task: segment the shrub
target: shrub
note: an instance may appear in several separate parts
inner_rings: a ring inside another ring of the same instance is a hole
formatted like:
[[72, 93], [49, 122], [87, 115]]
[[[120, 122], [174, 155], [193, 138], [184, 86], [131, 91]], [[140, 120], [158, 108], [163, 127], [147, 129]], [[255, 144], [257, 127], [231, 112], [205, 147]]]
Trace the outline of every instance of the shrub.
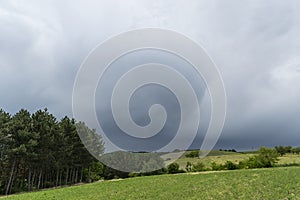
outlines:
[[128, 177], [136, 177], [141, 176], [141, 174], [137, 172], [132, 172], [130, 173], [129, 173]]
[[[103, 173], [104, 175], [104, 170], [105, 166], [100, 162], [98, 162], [94, 161], [91, 166], [90, 179], [91, 182], [97, 181], [101, 179], [102, 179]], [[83, 178], [85, 181], [89, 181], [87, 180], [88, 178], [88, 168], [84, 168], [83, 171]]]
[[185, 168], [187, 172], [191, 172], [192, 170], [192, 163], [188, 161], [186, 165], [186, 168]]
[[247, 160], [242, 160], [244, 161], [240, 161], [238, 165], [239, 170], [240, 169], [244, 169], [248, 168], [247, 164]]
[[290, 151], [294, 154], [298, 154], [299, 156], [300, 152], [300, 147], [296, 147], [294, 148]]
[[179, 164], [177, 163], [172, 163], [168, 165], [167, 168], [167, 173], [172, 174], [177, 173], [181, 173], [185, 171], [179, 169]]
[[167, 169], [166, 168], [163, 168], [153, 171], [141, 173], [141, 176], [146, 176], [157, 175], [166, 174], [167, 173]]
[[280, 154], [280, 156], [282, 156], [286, 154], [287, 153], [292, 153], [292, 147], [290, 146], [275, 146], [275, 148], [278, 154]]
[[284, 164], [277, 164], [276, 167], [287, 167], [296, 166], [300, 166], [300, 163], [286, 163]]
[[186, 157], [190, 158], [194, 158], [199, 157], [199, 150], [194, 150], [190, 152], [185, 155]]
[[192, 165], [192, 170], [193, 172], [206, 171], [205, 166], [202, 162], [197, 162], [197, 163]]
[[211, 169], [215, 171], [221, 170], [222, 166], [221, 165], [214, 162], [212, 162], [211, 165]]
[[279, 155], [275, 149], [265, 148], [267, 147], [261, 147], [258, 152], [259, 154], [255, 156], [249, 158], [246, 162], [247, 168], [258, 168], [269, 167], [273, 167], [278, 160], [278, 157]]
[[230, 170], [234, 170], [239, 168], [240, 167], [236, 164], [230, 161], [226, 161], [226, 163], [224, 165], [224, 169]]

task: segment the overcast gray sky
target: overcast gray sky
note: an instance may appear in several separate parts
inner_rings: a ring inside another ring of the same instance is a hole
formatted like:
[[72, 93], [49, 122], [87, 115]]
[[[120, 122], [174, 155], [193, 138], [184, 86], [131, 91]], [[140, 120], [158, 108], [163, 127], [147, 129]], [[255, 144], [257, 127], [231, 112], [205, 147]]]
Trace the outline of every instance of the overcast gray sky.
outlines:
[[251, 0], [247, 1], [231, 0], [223, 1], [175, 0], [153, 1], [138, 0], [76, 1], [8, 1], [2, 0], [0, 6], [0, 107], [11, 113], [15, 113], [21, 108], [25, 108], [33, 112], [38, 109], [46, 107], [59, 118], [65, 115], [72, 116], [72, 89], [76, 74], [83, 60], [95, 46], [113, 35], [135, 28], [156, 27], [172, 29], [180, 32], [192, 38], [203, 46], [219, 68], [223, 77], [228, 98], [227, 117], [224, 130], [216, 148], [227, 148], [248, 149], [262, 145], [300, 145], [300, 11], [300, 2], [296, 0], [288, 0], [284, 1], [276, 0]]

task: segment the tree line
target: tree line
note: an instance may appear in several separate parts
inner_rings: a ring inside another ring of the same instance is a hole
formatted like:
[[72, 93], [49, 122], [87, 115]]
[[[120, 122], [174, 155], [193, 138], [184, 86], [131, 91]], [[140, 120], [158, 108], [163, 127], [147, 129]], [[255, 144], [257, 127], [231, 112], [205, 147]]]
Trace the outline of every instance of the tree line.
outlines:
[[299, 156], [300, 152], [300, 147], [294, 147], [294, 148], [291, 146], [275, 146], [276, 151], [281, 155], [279, 156], [283, 156], [288, 153], [298, 154]]
[[96, 176], [98, 171], [102, 174], [104, 166], [96, 160], [86, 149], [78, 136], [76, 127], [85, 130], [85, 137], [90, 138], [94, 145], [98, 147], [97, 153], [102, 154], [104, 151], [104, 145], [100, 136], [95, 131], [90, 129], [82, 122], [78, 122], [66, 116], [59, 121], [46, 109], [37, 111], [31, 115], [26, 109], [22, 109], [13, 116], [0, 109], [0, 193], [5, 194], [9, 194], [22, 191], [30, 191], [39, 189], [79, 183], [80, 182], [91, 182], [91, 179]]

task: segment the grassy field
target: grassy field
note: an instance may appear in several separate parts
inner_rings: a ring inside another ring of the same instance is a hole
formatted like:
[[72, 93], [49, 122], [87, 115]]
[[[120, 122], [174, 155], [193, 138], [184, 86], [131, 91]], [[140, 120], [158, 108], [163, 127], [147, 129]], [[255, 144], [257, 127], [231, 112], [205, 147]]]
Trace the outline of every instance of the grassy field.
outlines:
[[61, 199], [65, 200], [82, 199], [96, 200], [101, 199], [173, 199], [171, 200], [181, 199], [268, 199], [272, 200], [277, 199], [300, 199], [300, 167], [287, 167], [283, 168], [258, 169], [246, 170], [240, 170], [183, 174], [166, 175], [130, 178], [122, 180], [106, 181], [78, 186], [22, 194], [3, 197], [10, 200], [17, 199], [27, 200], [44, 199], [50, 200]]
[[[210, 167], [212, 162], [214, 162], [218, 164], [223, 164], [227, 161], [230, 161], [234, 163], [238, 163], [240, 161], [247, 159], [251, 156], [255, 155], [255, 153], [254, 152], [246, 153], [240, 153], [230, 152], [218, 151], [214, 150], [207, 156], [201, 159], [197, 158], [187, 158], [183, 155], [182, 157], [175, 161], [175, 162], [179, 164], [181, 169], [185, 169], [186, 165], [188, 161], [192, 163], [202, 162], [205, 166], [209, 168]], [[279, 158], [279, 160], [277, 164], [281, 165], [282, 164], [291, 164], [296, 163], [300, 164], [300, 155], [292, 154], [287, 154]], [[172, 163], [172, 154], [168, 154], [170, 155], [168, 156], [171, 160], [166, 159], [166, 164]]]

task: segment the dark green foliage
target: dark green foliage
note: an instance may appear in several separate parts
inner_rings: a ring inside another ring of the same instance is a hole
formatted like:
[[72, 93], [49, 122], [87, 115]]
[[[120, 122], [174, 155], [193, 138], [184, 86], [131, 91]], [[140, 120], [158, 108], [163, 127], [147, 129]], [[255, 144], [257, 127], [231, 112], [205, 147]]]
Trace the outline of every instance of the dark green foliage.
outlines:
[[292, 153], [292, 147], [290, 146], [275, 146], [275, 148], [277, 152], [280, 156], [282, 156], [288, 153]]
[[222, 170], [222, 165], [220, 165], [214, 162], [212, 162], [211, 165], [211, 169], [214, 171]]
[[234, 149], [227, 149], [229, 150], [225, 149], [219, 149], [219, 151], [232, 152], [238, 152]]
[[163, 167], [164, 168], [159, 169], [154, 171], [141, 173], [141, 176], [145, 176], [158, 175], [166, 174], [167, 173], [167, 169]]
[[167, 173], [171, 174], [180, 173], [184, 172], [184, 171], [179, 169], [179, 164], [177, 163], [172, 163], [168, 165], [167, 168]]
[[[32, 115], [26, 110], [22, 109], [12, 117], [7, 113], [0, 109], [0, 194], [8, 194], [16, 192], [20, 192], [26, 190], [30, 191], [32, 190], [46, 188], [68, 184], [72, 184], [84, 181], [99, 180], [100, 176], [103, 172], [103, 165], [95, 160], [86, 149], [82, 143], [77, 133], [76, 124], [75, 120], [65, 116], [59, 123], [53, 115], [49, 113], [47, 109], [37, 111]], [[103, 143], [97, 134], [82, 123], [78, 123], [86, 130], [90, 130], [88, 137], [93, 138], [98, 137], [98, 140], [94, 141], [93, 145], [100, 147], [98, 153], [103, 153]], [[88, 173], [83, 172], [88, 171]]]
[[244, 169], [248, 168], [248, 160], [242, 160], [244, 161], [240, 161], [238, 164], [239, 169]]
[[84, 180], [86, 182], [90, 181], [92, 182], [100, 180], [103, 177], [104, 171], [105, 166], [101, 163], [96, 161], [93, 161], [91, 165], [90, 180], [87, 179], [89, 177], [88, 172], [89, 174], [89, 170], [88, 168], [84, 168], [83, 174], [86, 179]]
[[275, 168], [276, 167], [289, 167], [296, 166], [300, 166], [300, 163], [287, 163], [283, 164], [276, 164]]
[[7, 113], [2, 110], [0, 110], [0, 170], [0, 192], [4, 193], [2, 192], [3, 188], [4, 188], [7, 177], [8, 170], [9, 164], [9, 160], [10, 160], [8, 156], [10, 150], [9, 146], [11, 142], [11, 135], [9, 129], [10, 122], [11, 120], [11, 116]]
[[247, 168], [258, 168], [269, 167], [273, 167], [278, 160], [278, 157], [279, 155], [275, 149], [268, 148], [264, 147], [261, 147], [258, 152], [258, 155], [251, 157], [242, 164]]
[[206, 169], [204, 164], [201, 162], [197, 162], [197, 163], [192, 165], [192, 171], [195, 172], [205, 171], [208, 169]]
[[192, 163], [188, 161], [186, 165], [186, 168], [185, 168], [187, 172], [191, 172], [192, 170]]
[[300, 147], [294, 147], [294, 148], [290, 146], [275, 146], [275, 148], [279, 155], [280, 153], [280, 156], [283, 156], [288, 153], [299, 154], [300, 154]]
[[108, 179], [106, 180], [113, 179], [124, 178], [128, 178], [130, 173], [131, 172], [126, 172], [117, 170], [108, 166], [104, 166], [104, 171], [103, 175], [104, 179]]
[[199, 150], [194, 150], [189, 152], [185, 155], [185, 156], [189, 158], [194, 158], [199, 157]]
[[296, 147], [294, 148], [290, 151], [294, 154], [298, 154], [299, 156], [300, 152], [300, 147]]
[[230, 161], [226, 161], [226, 163], [224, 165], [224, 169], [231, 170], [239, 169], [239, 165], [234, 163]]
[[214, 162], [211, 163], [211, 169], [215, 171], [222, 170], [231, 170], [240, 169], [240, 166], [241, 162], [238, 164], [236, 164], [230, 161], [227, 161], [223, 164], [217, 164]]

